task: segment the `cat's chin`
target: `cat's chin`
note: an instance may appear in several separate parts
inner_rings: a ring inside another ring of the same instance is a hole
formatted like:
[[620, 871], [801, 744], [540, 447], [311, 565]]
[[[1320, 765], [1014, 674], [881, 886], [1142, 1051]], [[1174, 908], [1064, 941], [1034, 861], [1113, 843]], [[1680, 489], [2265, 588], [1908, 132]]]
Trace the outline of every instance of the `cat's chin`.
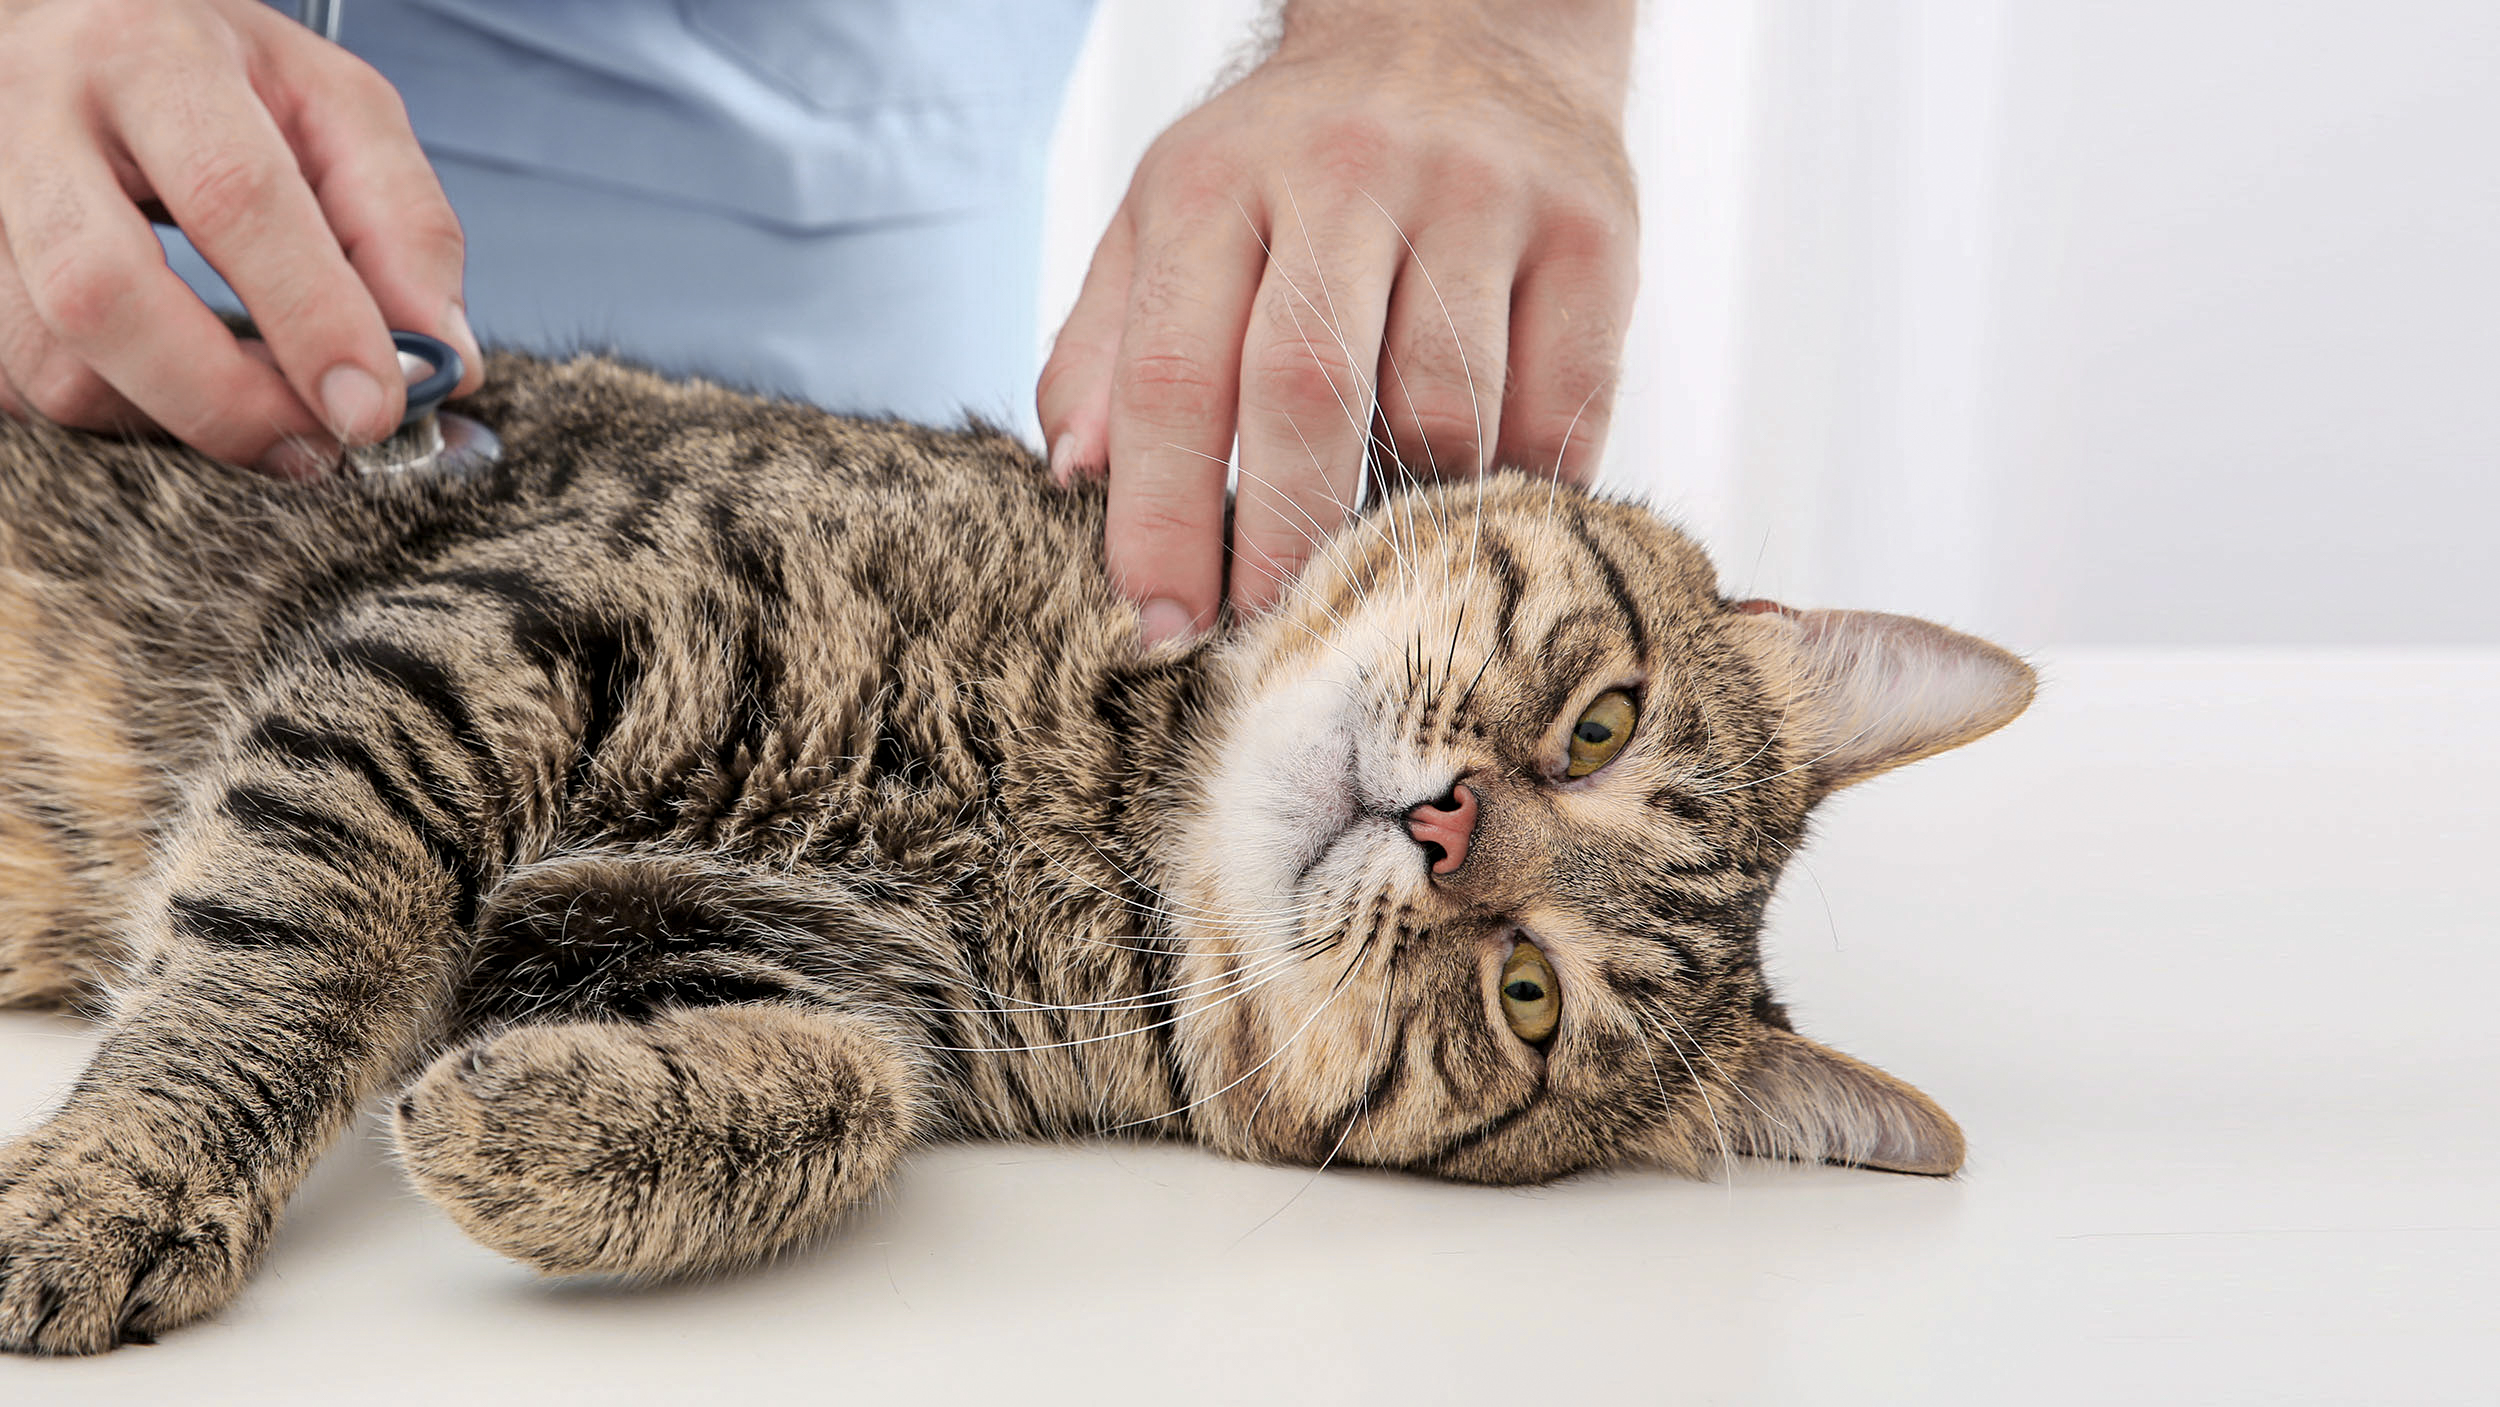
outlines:
[[1357, 778], [1361, 747], [1347, 683], [1320, 672], [1264, 691], [1232, 717], [1211, 766], [1185, 842], [1184, 885], [1195, 892], [1184, 896], [1193, 917], [1216, 920], [1237, 915], [1246, 927], [1269, 927], [1300, 906], [1300, 895], [1317, 871], [1339, 853], [1365, 812]]

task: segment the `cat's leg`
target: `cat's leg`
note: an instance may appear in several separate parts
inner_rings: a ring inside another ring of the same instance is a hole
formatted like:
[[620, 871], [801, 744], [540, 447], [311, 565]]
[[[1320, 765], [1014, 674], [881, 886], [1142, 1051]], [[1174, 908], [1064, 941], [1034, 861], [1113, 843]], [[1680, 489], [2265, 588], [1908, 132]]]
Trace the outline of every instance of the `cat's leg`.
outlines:
[[799, 1000], [666, 1009], [649, 1018], [523, 1025], [443, 1056], [410, 1088], [396, 1109], [395, 1130], [402, 1162], [417, 1187], [481, 1243], [545, 1272], [666, 1276], [746, 1264], [826, 1227], [879, 1183], [924, 1127], [925, 1081], [901, 1044], [877, 1023]]
[[[458, 641], [435, 649], [355, 635], [269, 684], [220, 759], [195, 776], [127, 932], [132, 976], [114, 992], [114, 1008], [98, 1052], [57, 1111], [32, 1133], [0, 1150], [0, 1349], [49, 1353], [95, 1353], [209, 1313], [230, 1299], [269, 1240], [286, 1197], [364, 1099], [409, 1065], [429, 1037], [460, 964], [465, 929], [509, 811], [500, 778], [520, 754], [483, 736], [487, 697], [464, 690], [482, 647]], [[521, 702], [498, 699], [498, 727], [512, 727], [528, 712]]]
[[495, 1033], [439, 1058], [399, 1103], [395, 1127], [402, 1162], [417, 1186], [481, 1242], [549, 1273], [675, 1274], [749, 1261], [825, 1226], [872, 1189], [931, 1120], [923, 1034], [877, 975], [921, 970], [880, 918], [847, 903], [836, 885], [744, 869], [714, 856], [604, 852], [546, 860], [515, 872], [487, 898], [463, 1010]]

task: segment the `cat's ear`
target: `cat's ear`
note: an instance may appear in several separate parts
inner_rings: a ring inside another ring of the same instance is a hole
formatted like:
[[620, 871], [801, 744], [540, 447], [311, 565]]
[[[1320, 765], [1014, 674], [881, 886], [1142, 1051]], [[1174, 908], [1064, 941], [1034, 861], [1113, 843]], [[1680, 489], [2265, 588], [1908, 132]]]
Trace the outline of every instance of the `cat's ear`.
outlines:
[[1749, 1065], [1742, 1074], [1731, 1134], [1736, 1151], [1759, 1157], [1832, 1162], [1905, 1173], [1946, 1176], [1961, 1168], [1965, 1150], [1964, 1136], [1955, 1121], [1921, 1091], [1883, 1072], [1788, 1030], [1767, 1027]]
[[2020, 658], [1986, 641], [1916, 618], [1867, 611], [1795, 610], [1766, 600], [1734, 603], [1756, 654], [1783, 684], [1791, 701], [1789, 719], [1802, 758], [1822, 790], [1829, 791], [1979, 738], [2019, 716], [2035, 694], [2036, 675]]

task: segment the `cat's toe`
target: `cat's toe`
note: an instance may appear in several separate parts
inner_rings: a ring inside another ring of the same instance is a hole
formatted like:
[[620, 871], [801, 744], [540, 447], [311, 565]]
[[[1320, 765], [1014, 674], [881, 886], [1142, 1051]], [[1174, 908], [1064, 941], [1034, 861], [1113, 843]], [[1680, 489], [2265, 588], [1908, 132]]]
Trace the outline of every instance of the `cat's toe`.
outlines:
[[610, 1037], [599, 1027], [554, 1030], [526, 1029], [445, 1054], [403, 1093], [394, 1110], [393, 1128], [401, 1165], [415, 1187], [483, 1245], [544, 1272], [561, 1274], [611, 1268], [601, 1258], [609, 1238], [607, 1185], [619, 1162], [607, 1123], [593, 1115], [592, 1074]]
[[490, 1098], [492, 1092], [483, 1086], [497, 1062], [495, 1057], [483, 1042], [469, 1047], [460, 1053], [457, 1070], [458, 1077], [475, 1092]]
[[157, 1333], [222, 1308], [238, 1291], [274, 1219], [274, 1207], [227, 1187], [207, 1168], [102, 1129], [46, 1131], [0, 1154], [0, 1350], [47, 1355], [95, 1354], [128, 1343], [152, 1342]]

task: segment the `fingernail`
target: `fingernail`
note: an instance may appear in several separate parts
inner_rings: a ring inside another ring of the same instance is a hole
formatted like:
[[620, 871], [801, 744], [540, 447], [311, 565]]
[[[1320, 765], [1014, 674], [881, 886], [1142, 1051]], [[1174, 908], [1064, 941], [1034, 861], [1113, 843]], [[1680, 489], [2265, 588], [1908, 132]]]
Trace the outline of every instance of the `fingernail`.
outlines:
[[1049, 456], [1049, 473], [1054, 482], [1065, 485], [1071, 482], [1075, 470], [1078, 450], [1076, 437], [1072, 433], [1061, 435], [1051, 446]]
[[256, 463], [255, 468], [261, 473], [288, 480], [302, 481], [328, 477], [336, 461], [336, 452], [306, 441], [289, 439], [274, 444]]
[[370, 373], [353, 364], [342, 364], [326, 371], [319, 384], [323, 408], [331, 428], [344, 437], [355, 440], [370, 440], [387, 433], [390, 427], [378, 423], [384, 402], [382, 386]]
[[1141, 634], [1144, 643], [1151, 646], [1186, 637], [1194, 633], [1196, 626], [1196, 615], [1176, 601], [1159, 598], [1147, 602], [1140, 608]]
[[463, 304], [455, 299], [448, 306], [442, 322], [446, 339], [462, 356], [471, 371], [481, 370], [483, 366], [483, 354], [466, 317]]

